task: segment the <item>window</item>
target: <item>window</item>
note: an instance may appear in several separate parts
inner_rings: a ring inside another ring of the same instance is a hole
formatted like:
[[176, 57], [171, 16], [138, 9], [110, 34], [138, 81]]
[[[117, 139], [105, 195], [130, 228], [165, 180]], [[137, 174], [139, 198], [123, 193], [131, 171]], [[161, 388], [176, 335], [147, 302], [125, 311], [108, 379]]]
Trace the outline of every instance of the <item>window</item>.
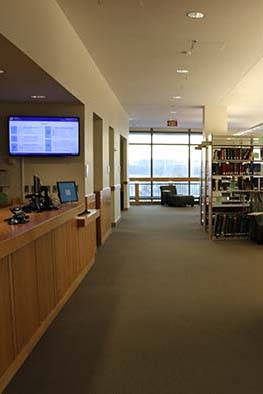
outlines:
[[190, 149], [190, 177], [199, 177], [202, 175], [200, 174], [201, 168], [201, 164], [200, 166], [201, 160], [201, 150], [197, 150], [194, 146], [191, 146]]
[[152, 157], [153, 159], [153, 177], [188, 177], [188, 145], [153, 145]]
[[132, 144], [132, 143], [143, 144], [141, 143], [151, 144], [151, 134], [149, 133], [130, 133], [129, 136], [129, 143]]
[[153, 136], [153, 144], [188, 144], [189, 142], [189, 137], [188, 133], [154, 133]]
[[203, 138], [202, 134], [198, 133], [194, 133], [190, 134], [190, 143], [191, 145], [195, 144], [196, 145], [201, 144], [201, 143], [203, 139]]
[[[181, 178], [183, 180], [177, 179], [175, 183], [179, 194], [191, 194], [197, 197], [199, 196], [200, 183], [199, 180], [190, 178], [200, 178], [201, 156], [201, 150], [195, 149], [196, 145], [200, 144], [203, 139], [201, 133], [192, 133], [190, 130], [185, 132], [130, 132], [129, 141], [129, 178]], [[139, 185], [139, 193], [142, 194], [141, 199], [145, 201], [157, 201], [160, 197], [160, 184], [167, 184], [167, 179], [163, 181], [160, 179], [142, 180], [138, 179]], [[135, 180], [130, 183], [130, 194], [131, 198], [135, 198]]]
[[149, 145], [129, 145], [129, 177], [150, 177], [151, 175], [151, 146]]

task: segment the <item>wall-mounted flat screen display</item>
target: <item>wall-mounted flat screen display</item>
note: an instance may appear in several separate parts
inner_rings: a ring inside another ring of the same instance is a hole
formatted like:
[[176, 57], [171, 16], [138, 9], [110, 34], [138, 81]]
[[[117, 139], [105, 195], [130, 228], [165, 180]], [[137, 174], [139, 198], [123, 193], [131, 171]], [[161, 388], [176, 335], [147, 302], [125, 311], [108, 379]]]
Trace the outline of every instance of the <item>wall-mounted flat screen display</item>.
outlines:
[[9, 155], [14, 156], [79, 156], [79, 118], [67, 116], [66, 117], [56, 116], [9, 116], [8, 119]]

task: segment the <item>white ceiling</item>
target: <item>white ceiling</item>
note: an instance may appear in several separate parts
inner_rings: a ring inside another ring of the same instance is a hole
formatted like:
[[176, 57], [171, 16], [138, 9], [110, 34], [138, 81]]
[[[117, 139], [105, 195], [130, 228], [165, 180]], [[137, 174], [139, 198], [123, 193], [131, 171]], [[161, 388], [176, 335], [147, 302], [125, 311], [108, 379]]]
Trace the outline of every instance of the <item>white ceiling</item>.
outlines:
[[[263, 121], [263, 0], [203, 0], [57, 0], [81, 39], [123, 106], [129, 114], [131, 127], [165, 127], [167, 119], [176, 117], [181, 128], [202, 128], [202, 109], [205, 104], [226, 105], [228, 109], [229, 128], [234, 130], [250, 127]], [[204, 12], [206, 16], [204, 20], [191, 20], [185, 16], [188, 10], [198, 10]], [[191, 72], [186, 76], [176, 74], [177, 68], [187, 68]], [[181, 51], [189, 51], [193, 40], [198, 40], [191, 55], [183, 55]], [[181, 95], [181, 100], [171, 99], [176, 95]], [[170, 110], [177, 110], [176, 115], [171, 115]]]
[[[168, 118], [177, 118], [179, 128], [202, 128], [202, 109], [205, 104], [226, 105], [228, 110], [228, 128], [235, 130], [246, 129], [263, 121], [263, 0], [235, 0], [229, 1], [199, 0], [56, 0], [63, 10], [121, 103], [130, 116], [130, 127], [165, 127]], [[63, 102], [79, 102], [74, 96], [60, 85], [10, 42], [0, 35], [0, 47], [3, 54], [0, 67], [9, 71], [4, 75], [0, 75], [0, 101], [30, 101], [30, 95], [45, 92], [48, 98], [44, 101]], [[185, 16], [188, 10], [200, 10], [206, 14], [205, 20], [191, 20]], [[190, 72], [187, 76], [175, 73], [178, 68], [188, 68]], [[190, 51], [193, 40], [197, 41], [191, 55], [180, 53]], [[180, 94], [181, 100], [171, 98]], [[169, 111], [177, 111], [175, 115]]]

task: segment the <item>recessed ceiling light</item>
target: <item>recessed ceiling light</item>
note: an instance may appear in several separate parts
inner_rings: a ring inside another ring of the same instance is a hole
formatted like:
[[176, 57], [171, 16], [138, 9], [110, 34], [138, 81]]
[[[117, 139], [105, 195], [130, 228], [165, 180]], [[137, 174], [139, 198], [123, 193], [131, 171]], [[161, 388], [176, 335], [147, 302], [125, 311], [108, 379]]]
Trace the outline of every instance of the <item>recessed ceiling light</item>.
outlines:
[[31, 95], [30, 97], [34, 99], [44, 99], [47, 97], [44, 95]]
[[186, 14], [189, 18], [194, 19], [203, 19], [205, 16], [206, 15], [202, 12], [198, 11], [190, 11]]
[[177, 71], [176, 72], [180, 74], [185, 74], [189, 73], [189, 70], [185, 69], [177, 69]]
[[181, 99], [181, 96], [174, 96], [171, 98], [176, 99]]
[[1, 69], [0, 70], [0, 74], [6, 73], [5, 72], [5, 70]]
[[174, 111], [170, 111], [171, 114], [176, 114], [178, 112]]

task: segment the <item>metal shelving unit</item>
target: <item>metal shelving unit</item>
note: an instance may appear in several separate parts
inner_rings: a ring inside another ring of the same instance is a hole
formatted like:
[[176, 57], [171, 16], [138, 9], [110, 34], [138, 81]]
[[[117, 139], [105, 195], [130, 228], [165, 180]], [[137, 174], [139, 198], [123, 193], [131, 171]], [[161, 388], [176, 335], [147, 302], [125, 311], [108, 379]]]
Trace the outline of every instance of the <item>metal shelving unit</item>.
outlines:
[[251, 211], [251, 201], [259, 194], [263, 193], [263, 145], [257, 137], [221, 136], [211, 135], [202, 145], [203, 152], [202, 156], [201, 207], [201, 223], [209, 235], [209, 239], [241, 239], [248, 237], [249, 229], [249, 220], [247, 213]]

